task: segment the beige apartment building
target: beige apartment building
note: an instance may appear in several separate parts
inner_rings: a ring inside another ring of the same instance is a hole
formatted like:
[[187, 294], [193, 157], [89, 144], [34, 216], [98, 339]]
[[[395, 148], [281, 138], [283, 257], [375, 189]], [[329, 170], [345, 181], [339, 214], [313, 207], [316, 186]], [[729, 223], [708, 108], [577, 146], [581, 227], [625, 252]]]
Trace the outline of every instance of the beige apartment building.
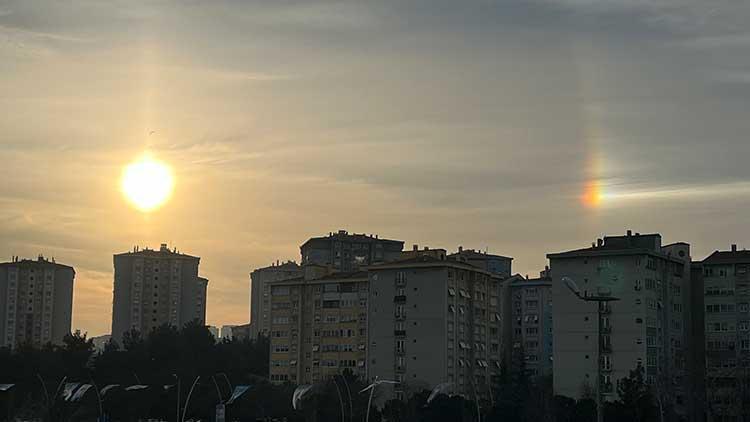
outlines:
[[250, 334], [253, 339], [260, 334], [267, 335], [270, 330], [270, 315], [269, 310], [271, 295], [271, 283], [299, 277], [303, 274], [302, 269], [295, 261], [287, 261], [282, 263], [276, 262], [270, 266], [254, 270], [250, 275]]
[[443, 254], [427, 253], [402, 260], [372, 266], [368, 268], [369, 287], [367, 357], [367, 377], [399, 381], [398, 386], [382, 388], [385, 400], [391, 397], [404, 398], [412, 392], [449, 382], [453, 384], [454, 393], [472, 397], [489, 397], [492, 382], [500, 373], [502, 354], [501, 277], [462, 261], [460, 257], [448, 258]]
[[134, 329], [146, 334], [161, 325], [168, 324], [179, 328], [193, 320], [205, 325], [206, 311], [206, 296], [208, 280], [198, 276], [200, 258], [180, 253], [176, 249], [171, 250], [163, 243], [159, 250], [133, 248], [132, 252], [114, 255], [114, 279], [112, 336], [119, 342], [125, 332]]
[[288, 381], [298, 384], [313, 383], [324, 380], [348, 370], [363, 378], [366, 374], [367, 320], [368, 280], [366, 272], [350, 272], [332, 273], [328, 267], [308, 265], [304, 267], [304, 275], [298, 278], [270, 283], [270, 290], [270, 378], [272, 382], [281, 383]]
[[21, 344], [30, 344], [38, 348], [49, 343], [61, 344], [65, 335], [70, 333], [71, 327], [74, 277], [76, 273], [72, 267], [56, 263], [39, 255], [38, 260], [20, 259], [14, 257], [13, 261], [0, 264], [0, 347], [13, 348]]
[[[639, 365], [645, 368], [646, 379], [665, 403], [673, 403], [678, 416], [689, 412], [685, 402], [692, 400], [687, 373], [690, 315], [688, 310], [692, 293], [690, 247], [685, 242], [662, 246], [660, 234], [639, 235], [629, 231], [626, 236], [615, 236], [602, 238], [588, 248], [547, 255], [550, 261], [553, 303], [554, 356], [553, 365], [555, 394], [577, 398], [596, 387], [597, 366], [601, 369], [601, 384], [607, 400], [615, 400], [617, 381], [625, 377]], [[584, 302], [568, 290], [562, 281], [563, 277], [569, 277], [576, 282], [583, 295], [610, 295], [621, 299], [603, 306], [602, 327], [602, 355], [598, 356], [597, 330], [598, 316], [596, 302]]]

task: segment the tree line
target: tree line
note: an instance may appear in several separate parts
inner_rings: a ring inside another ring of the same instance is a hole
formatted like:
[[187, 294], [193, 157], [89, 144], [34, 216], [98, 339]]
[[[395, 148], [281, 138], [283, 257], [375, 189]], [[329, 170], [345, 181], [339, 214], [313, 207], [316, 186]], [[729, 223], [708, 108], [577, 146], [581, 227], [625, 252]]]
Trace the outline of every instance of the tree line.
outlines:
[[[226, 406], [227, 421], [285, 420], [289, 422], [362, 421], [366, 420], [368, 395], [358, 393], [368, 385], [349, 371], [318, 384], [301, 402], [297, 409], [292, 408], [292, 396], [296, 386], [291, 384], [275, 385], [268, 382], [269, 342], [267, 338], [216, 341], [207, 328], [195, 322], [178, 329], [164, 324], [146, 335], [134, 331], [126, 332], [121, 344], [111, 339], [100, 351], [96, 351], [92, 340], [80, 332], [67, 335], [61, 345], [47, 345], [41, 348], [21, 345], [14, 349], [0, 349], [0, 384], [14, 384], [13, 388], [0, 392], [0, 420], [94, 421], [105, 415], [107, 421], [135, 421], [153, 419], [168, 421], [192, 420], [215, 421], [216, 404], [227, 402], [237, 386], [249, 386], [246, 393]], [[405, 401], [390, 400], [370, 412], [370, 422], [416, 422], [478, 421], [478, 411], [482, 421], [545, 422], [595, 422], [596, 408], [593, 394], [586, 394], [579, 400], [553, 395], [551, 377], [529, 377], [522, 359], [503, 366], [501, 376], [492, 383], [492, 397], [477, 404], [469, 398], [442, 394], [428, 402], [431, 391], [413, 388]], [[639, 367], [617, 385], [620, 400], [606, 404], [605, 413], [608, 422], [660, 422], [659, 409], [649, 387], [643, 380], [643, 369]], [[74, 400], [65, 396], [67, 386], [84, 384], [93, 385]], [[194, 384], [193, 392], [187, 405], [187, 399]]]

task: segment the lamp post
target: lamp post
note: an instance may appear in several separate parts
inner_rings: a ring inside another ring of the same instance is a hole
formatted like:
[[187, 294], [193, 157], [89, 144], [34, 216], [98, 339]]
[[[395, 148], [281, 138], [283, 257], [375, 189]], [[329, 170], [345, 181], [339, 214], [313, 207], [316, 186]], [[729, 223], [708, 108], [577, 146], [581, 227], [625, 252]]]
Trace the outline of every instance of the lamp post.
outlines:
[[369, 422], [369, 418], [371, 406], [372, 401], [375, 389], [378, 385], [383, 384], [399, 384], [399, 381], [383, 380], [379, 380], [379, 377], [376, 376], [374, 382], [367, 387], [360, 391], [360, 394], [369, 390], [370, 392], [368, 402], [366, 418], [365, 422]]
[[353, 404], [351, 392], [350, 388], [345, 376], [341, 374], [336, 374], [336, 378], [337, 376], [343, 383], [346, 388], [348, 398], [349, 402], [349, 412], [350, 417], [350, 419], [349, 417], [350, 422], [353, 417]]
[[200, 376], [197, 376], [193, 383], [188, 395], [186, 399], [185, 405], [183, 410], [181, 422], [185, 422], [184, 421], [188, 408], [190, 399], [194, 389], [200, 379]]
[[175, 421], [180, 422], [180, 400], [181, 402], [180, 393], [180, 380], [176, 373], [171, 375], [176, 379], [176, 417]]
[[619, 298], [613, 297], [603, 292], [597, 295], [588, 295], [587, 293], [581, 294], [581, 291], [575, 282], [569, 277], [562, 277], [562, 280], [567, 288], [577, 297], [582, 300], [588, 302], [597, 302], [597, 366], [596, 397], [597, 422], [603, 422], [603, 418], [602, 387], [601, 383], [602, 355], [603, 348], [602, 339], [603, 330], [602, 323], [602, 316], [605, 305], [610, 302], [619, 300]]
[[98, 387], [93, 378], [93, 376], [90, 376], [92, 385], [94, 388], [96, 395], [99, 407], [99, 422], [105, 422], [105, 418], [103, 410], [103, 405], [101, 396]]

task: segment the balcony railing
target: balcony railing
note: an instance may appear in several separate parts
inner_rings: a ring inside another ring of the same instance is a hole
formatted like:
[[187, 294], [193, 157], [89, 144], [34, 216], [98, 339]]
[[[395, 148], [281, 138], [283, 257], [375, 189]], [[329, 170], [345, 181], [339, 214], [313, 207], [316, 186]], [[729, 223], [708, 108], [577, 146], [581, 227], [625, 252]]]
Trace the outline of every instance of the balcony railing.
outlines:
[[605, 334], [611, 334], [612, 330], [612, 327], [610, 326], [606, 326], [602, 327], [602, 333]]
[[406, 331], [404, 330], [394, 330], [394, 335], [397, 337], [402, 337], [406, 336]]
[[394, 303], [405, 303], [406, 301], [406, 296], [404, 295], [396, 295], [398, 296], [394, 296]]

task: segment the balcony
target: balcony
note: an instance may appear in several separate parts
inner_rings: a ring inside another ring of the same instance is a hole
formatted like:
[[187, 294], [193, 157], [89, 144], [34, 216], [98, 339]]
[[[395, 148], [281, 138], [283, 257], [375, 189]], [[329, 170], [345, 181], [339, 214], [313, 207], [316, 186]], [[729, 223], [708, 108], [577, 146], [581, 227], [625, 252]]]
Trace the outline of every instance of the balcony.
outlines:
[[397, 337], [405, 337], [406, 335], [406, 331], [404, 330], [394, 330], [394, 335]]
[[612, 308], [609, 304], [603, 303], [601, 303], [599, 309], [601, 314], [604, 315], [608, 315], [612, 313]]
[[610, 343], [603, 343], [601, 347], [602, 352], [607, 353], [612, 353], [612, 344]]
[[601, 329], [603, 334], [611, 334], [612, 330], [612, 327], [608, 325], [609, 326], [605, 326]]
[[394, 303], [405, 303], [406, 301], [406, 296], [404, 295], [396, 295], [398, 296], [394, 296]]

